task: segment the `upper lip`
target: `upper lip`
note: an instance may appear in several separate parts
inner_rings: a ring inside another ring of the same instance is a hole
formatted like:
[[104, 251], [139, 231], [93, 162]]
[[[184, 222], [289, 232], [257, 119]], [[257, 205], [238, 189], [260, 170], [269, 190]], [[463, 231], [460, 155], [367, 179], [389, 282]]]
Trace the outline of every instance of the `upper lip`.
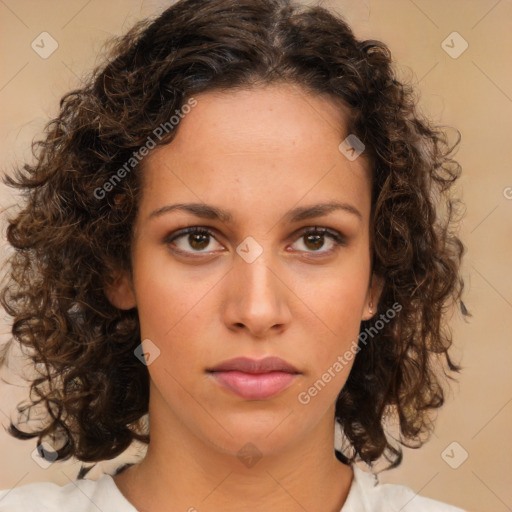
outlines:
[[275, 371], [278, 371], [290, 373], [299, 373], [297, 369], [292, 365], [279, 357], [271, 356], [258, 360], [246, 357], [238, 357], [223, 362], [208, 370], [209, 372], [228, 371], [239, 371], [252, 374], [267, 373]]

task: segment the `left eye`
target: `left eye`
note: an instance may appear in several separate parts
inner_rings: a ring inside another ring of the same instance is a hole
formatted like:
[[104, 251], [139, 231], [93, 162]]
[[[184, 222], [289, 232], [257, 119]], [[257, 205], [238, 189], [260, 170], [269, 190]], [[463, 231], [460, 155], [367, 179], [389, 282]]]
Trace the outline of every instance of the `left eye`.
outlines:
[[[163, 240], [165, 244], [170, 244], [176, 247], [177, 251], [181, 253], [191, 253], [212, 252], [205, 250], [210, 245], [210, 238], [216, 241], [219, 247], [223, 247], [216, 239], [214, 233], [208, 229], [199, 226], [195, 226], [190, 228], [186, 228], [177, 232], [171, 234]], [[335, 251], [338, 246], [346, 245], [346, 239], [342, 234], [336, 231], [323, 228], [316, 227], [312, 229], [307, 228], [298, 234], [298, 238], [306, 248], [305, 252], [329, 254]], [[325, 244], [325, 237], [331, 239], [329, 250], [319, 251]], [[187, 245], [194, 250], [190, 251], [185, 247]]]
[[[345, 238], [341, 233], [324, 228], [315, 227], [314, 229], [307, 228], [307, 230], [300, 233], [299, 240], [302, 240], [305, 247], [315, 249], [312, 251], [305, 251], [308, 252], [320, 252], [323, 254], [329, 254], [335, 251], [339, 246], [347, 244]], [[330, 241], [330, 249], [322, 251], [317, 250], [324, 246], [326, 236]]]

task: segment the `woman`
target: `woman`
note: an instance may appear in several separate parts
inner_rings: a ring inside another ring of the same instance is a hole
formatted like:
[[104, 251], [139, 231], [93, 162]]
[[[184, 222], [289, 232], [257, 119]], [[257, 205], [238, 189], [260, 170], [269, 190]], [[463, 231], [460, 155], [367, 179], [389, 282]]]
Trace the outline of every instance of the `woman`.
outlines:
[[[444, 404], [437, 355], [444, 356], [449, 372], [461, 370], [449, 357], [450, 336], [444, 322], [447, 308], [460, 299], [464, 285], [459, 272], [464, 247], [452, 230], [456, 203], [448, 194], [460, 171], [442, 132], [417, 114], [412, 89], [395, 78], [389, 51], [382, 42], [357, 40], [346, 22], [321, 7], [305, 7], [283, 0], [179, 0], [153, 21], [140, 22], [114, 45], [108, 62], [96, 69], [86, 86], [63, 97], [59, 116], [49, 124], [35, 163], [4, 181], [26, 192], [26, 205], [9, 221], [8, 241], [15, 249], [1, 303], [14, 319], [13, 338], [32, 350], [34, 363], [47, 371], [32, 383], [35, 404], [48, 408], [48, 423], [28, 432], [13, 423], [9, 432], [21, 439], [37, 437], [41, 455], [50, 460], [102, 461], [118, 456], [136, 440], [149, 445], [144, 459], [94, 481], [83, 478], [89, 469], [84, 467], [77, 480], [64, 487], [42, 482], [0, 492], [0, 510], [147, 511], [357, 511], [400, 510], [456, 512], [462, 509], [417, 495], [406, 486], [377, 484], [371, 470], [384, 458], [392, 469], [402, 462], [400, 444], [391, 441], [385, 422], [397, 418], [403, 445], [420, 446], [433, 425], [428, 413]], [[342, 435], [342, 444], [335, 450], [335, 429]]]

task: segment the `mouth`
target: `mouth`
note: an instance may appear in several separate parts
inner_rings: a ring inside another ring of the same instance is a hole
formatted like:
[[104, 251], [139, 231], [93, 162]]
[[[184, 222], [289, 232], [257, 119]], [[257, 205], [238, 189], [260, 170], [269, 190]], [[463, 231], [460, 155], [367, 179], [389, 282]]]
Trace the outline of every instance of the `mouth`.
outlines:
[[236, 371], [222, 371], [218, 372], [211, 372], [212, 377], [223, 387], [233, 393], [247, 400], [261, 400], [270, 398], [280, 393], [290, 386], [297, 377], [298, 374], [283, 372], [273, 372], [253, 374]]
[[259, 360], [244, 357], [228, 360], [206, 371], [216, 382], [228, 391], [247, 400], [263, 400], [278, 395], [291, 385], [298, 377], [300, 373], [294, 366], [280, 358], [274, 357], [269, 357]]

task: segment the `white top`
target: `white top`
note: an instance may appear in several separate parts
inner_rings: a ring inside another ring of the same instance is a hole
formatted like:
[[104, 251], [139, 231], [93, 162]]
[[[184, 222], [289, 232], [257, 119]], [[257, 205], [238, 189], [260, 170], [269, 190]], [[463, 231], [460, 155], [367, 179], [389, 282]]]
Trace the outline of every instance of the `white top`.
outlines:
[[[0, 512], [99, 512], [139, 512], [121, 493], [111, 475], [105, 473], [96, 480], [85, 479], [77, 480], [64, 486], [48, 482], [35, 483], [0, 491]], [[378, 483], [376, 476], [353, 465], [354, 477], [346, 500], [340, 512], [381, 512], [384, 504], [386, 512], [465, 512], [464, 510], [441, 502], [417, 495], [411, 488], [402, 485]]]

